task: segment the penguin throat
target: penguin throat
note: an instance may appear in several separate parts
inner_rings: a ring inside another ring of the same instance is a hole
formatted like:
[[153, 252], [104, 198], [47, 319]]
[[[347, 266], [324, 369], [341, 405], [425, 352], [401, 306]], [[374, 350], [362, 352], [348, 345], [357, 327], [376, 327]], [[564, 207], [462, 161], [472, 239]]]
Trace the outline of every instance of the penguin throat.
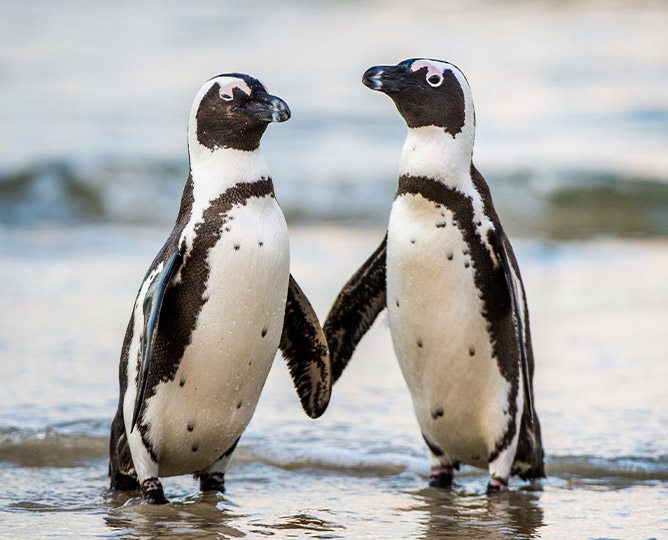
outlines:
[[251, 182], [261, 179], [266, 179], [270, 177], [270, 171], [260, 152], [260, 148], [250, 151], [222, 148], [212, 150], [192, 141], [189, 145], [190, 168], [193, 185], [193, 195], [196, 206], [204, 206], [228, 189], [242, 182]]
[[402, 150], [399, 167], [399, 176], [423, 177], [439, 181], [446, 185], [461, 189], [466, 185], [470, 184], [470, 173], [473, 145], [473, 131], [469, 126], [465, 126], [461, 133], [454, 137], [435, 125], [415, 128], [409, 128], [407, 136]]

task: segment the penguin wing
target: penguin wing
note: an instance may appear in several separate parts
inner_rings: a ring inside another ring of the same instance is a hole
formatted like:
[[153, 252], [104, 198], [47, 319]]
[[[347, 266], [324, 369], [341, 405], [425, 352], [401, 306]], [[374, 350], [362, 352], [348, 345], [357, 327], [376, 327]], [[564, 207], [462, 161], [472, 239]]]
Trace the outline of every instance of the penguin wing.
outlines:
[[522, 312], [524, 308], [524, 303], [519, 294], [518, 281], [517, 274], [510, 261], [510, 257], [506, 248], [504, 238], [496, 235], [492, 244], [494, 245], [497, 257], [501, 265], [506, 281], [510, 298], [513, 318], [515, 322], [518, 334], [524, 392], [530, 414], [529, 419], [532, 423], [534, 414], [533, 403], [529, 374], [528, 357], [526, 347], [527, 340], [526, 329]]
[[155, 333], [158, 327], [160, 312], [166, 290], [175, 270], [179, 265], [181, 254], [178, 249], [174, 249], [169, 257], [164, 262], [161, 270], [154, 275], [147, 289], [143, 302], [144, 321], [141, 338], [140, 349], [140, 356], [141, 360], [137, 386], [137, 393], [130, 432], [134, 428], [143, 402], [152, 349]]
[[310, 417], [316, 418], [323, 414], [327, 407], [331, 393], [331, 376], [330, 361], [326, 338], [313, 308], [292, 275], [290, 275], [287, 300], [281, 339], [279, 346], [285, 359], [304, 410]]
[[358, 343], [371, 326], [378, 315], [386, 306], [386, 259], [387, 233], [380, 245], [344, 286], [337, 297], [329, 313], [323, 328], [327, 339], [332, 367], [333, 382], [337, 381], [350, 359]]

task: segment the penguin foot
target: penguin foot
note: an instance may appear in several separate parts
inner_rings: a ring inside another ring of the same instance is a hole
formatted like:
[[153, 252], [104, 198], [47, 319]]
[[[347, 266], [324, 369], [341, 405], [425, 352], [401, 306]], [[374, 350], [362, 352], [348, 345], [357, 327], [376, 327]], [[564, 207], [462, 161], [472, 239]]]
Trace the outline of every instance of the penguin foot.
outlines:
[[165, 498], [163, 488], [159, 479], [157, 478], [151, 478], [142, 482], [141, 488], [145, 502], [149, 504], [167, 504], [169, 501]]
[[508, 481], [504, 480], [491, 476], [489, 482], [487, 486], [487, 492], [486, 490], [487, 495], [492, 495], [507, 491], [508, 489]]
[[203, 474], [200, 477], [200, 491], [217, 491], [223, 493], [225, 489], [224, 488], [224, 473], [216, 472], [217, 473]]
[[447, 489], [451, 487], [453, 482], [454, 474], [452, 467], [443, 467], [439, 468], [432, 468], [429, 479], [429, 485], [430, 487]]

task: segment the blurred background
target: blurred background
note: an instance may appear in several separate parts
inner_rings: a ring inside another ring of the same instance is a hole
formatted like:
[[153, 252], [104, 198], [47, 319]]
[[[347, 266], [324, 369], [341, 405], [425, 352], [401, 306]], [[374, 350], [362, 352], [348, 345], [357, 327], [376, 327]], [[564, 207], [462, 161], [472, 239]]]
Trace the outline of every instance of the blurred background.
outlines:
[[477, 137], [474, 160], [491, 185], [499, 212], [511, 235], [568, 238], [604, 235], [647, 236], [668, 234], [668, 7], [665, 1], [467, 1], [279, 1], [117, 2], [110, 4], [75, 0], [3, 2], [0, 24], [0, 223], [7, 225], [106, 223], [172, 224], [187, 171], [185, 133], [191, 101], [202, 82], [221, 72], [240, 71], [254, 75], [290, 104], [294, 117], [285, 125], [270, 127], [262, 145], [274, 176], [278, 198], [292, 223], [385, 224], [395, 187], [398, 156], [406, 128], [388, 99], [362, 86], [361, 75], [368, 66], [427, 56], [452, 61], [464, 71], [473, 90], [477, 116]]
[[[178, 1], [0, 0], [0, 538], [66, 537], [71, 538], [237, 537], [258, 535], [369, 538], [656, 538], [668, 536], [668, 105], [668, 1], [372, 0], [218, 0]], [[291, 233], [292, 271], [322, 319], [342, 285], [382, 240], [396, 186], [399, 155], [407, 129], [388, 97], [363, 87], [360, 77], [369, 66], [426, 56], [453, 62], [467, 75], [475, 101], [477, 128], [474, 162], [488, 181], [499, 214], [517, 253], [528, 297], [536, 363], [536, 407], [542, 423], [548, 477], [540, 490], [514, 479], [509, 497], [485, 497], [486, 471], [463, 470], [453, 493], [425, 489], [429, 464], [383, 316], [368, 334], [335, 389], [328, 411], [315, 423], [304, 416], [282, 360], [275, 363], [254, 417], [234, 454], [225, 498], [202, 498], [190, 477], [164, 480], [172, 505], [154, 513], [130, 495], [107, 491], [107, 432], [118, 401], [118, 357], [131, 306], [143, 274], [172, 228], [187, 175], [186, 127], [192, 100], [203, 82], [222, 72], [242, 71], [260, 78], [271, 92], [286, 100], [294, 114], [287, 123], [269, 126], [261, 144]]]

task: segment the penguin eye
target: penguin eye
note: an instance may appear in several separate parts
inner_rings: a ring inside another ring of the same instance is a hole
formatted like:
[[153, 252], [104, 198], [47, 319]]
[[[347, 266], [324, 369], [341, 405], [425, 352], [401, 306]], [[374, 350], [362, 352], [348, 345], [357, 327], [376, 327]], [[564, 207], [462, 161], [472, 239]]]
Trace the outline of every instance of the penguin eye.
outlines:
[[235, 98], [232, 97], [234, 96], [229, 93], [225, 92], [220, 94], [221, 99], [222, 99], [225, 101], [231, 101]]
[[437, 74], [433, 74], [429, 76], [428, 75], [427, 80], [428, 84], [432, 87], [436, 87], [440, 86], [443, 81], [443, 77]]

